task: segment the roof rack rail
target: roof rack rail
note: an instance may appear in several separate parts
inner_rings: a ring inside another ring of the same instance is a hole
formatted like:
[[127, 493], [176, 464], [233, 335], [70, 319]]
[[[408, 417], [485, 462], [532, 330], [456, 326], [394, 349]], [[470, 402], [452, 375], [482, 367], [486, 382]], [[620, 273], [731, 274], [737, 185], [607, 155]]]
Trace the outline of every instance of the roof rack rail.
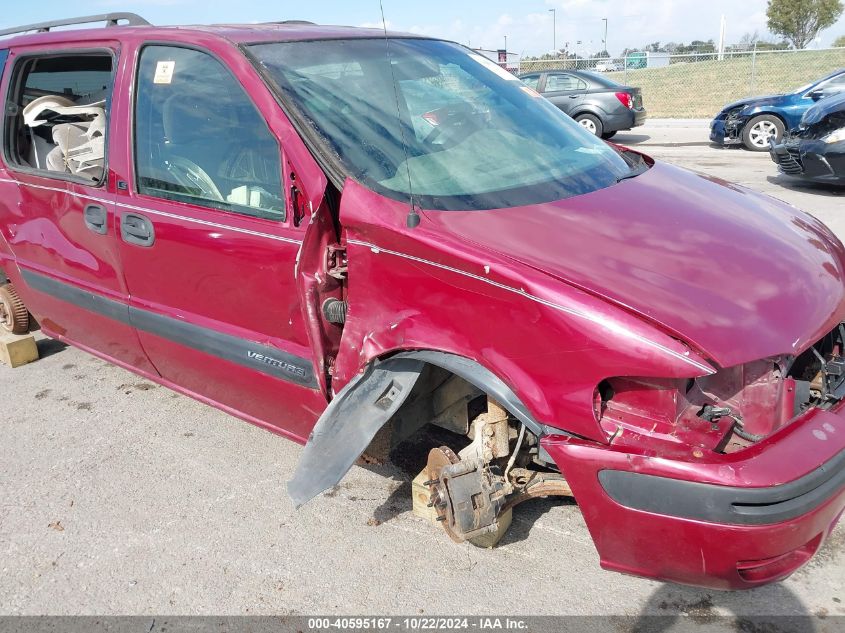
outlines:
[[316, 25], [316, 23], [310, 21], [304, 20], [292, 20], [272, 21], [261, 23], [267, 25]]
[[31, 24], [0, 30], [0, 37], [10, 35], [24, 33], [32, 31], [41, 32], [49, 32], [52, 28], [71, 25], [84, 24], [99, 22], [106, 22], [107, 27], [118, 26], [120, 21], [125, 21], [127, 26], [150, 25], [148, 21], [136, 14], [125, 12], [112, 13], [79, 17]]

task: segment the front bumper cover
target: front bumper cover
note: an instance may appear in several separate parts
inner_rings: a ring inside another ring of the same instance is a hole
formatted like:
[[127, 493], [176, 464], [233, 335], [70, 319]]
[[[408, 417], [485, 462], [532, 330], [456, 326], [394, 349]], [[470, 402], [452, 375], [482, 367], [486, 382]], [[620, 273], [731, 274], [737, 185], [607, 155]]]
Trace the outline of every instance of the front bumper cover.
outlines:
[[[604, 568], [631, 574], [716, 589], [746, 589], [784, 579], [809, 560], [825, 540], [845, 508], [845, 407], [835, 411], [811, 410], [761, 442], [737, 453], [708, 455], [691, 449], [688, 460], [662, 458], [658, 454], [636, 453], [630, 448], [600, 445], [575, 438], [558, 436], [543, 438], [543, 446], [565, 475], [583, 512]], [[763, 573], [747, 573], [760, 562], [777, 561]]]
[[741, 134], [742, 128], [744, 121], [733, 119], [729, 120], [721, 116], [711, 121], [710, 128], [710, 141], [719, 145], [734, 145], [742, 143]]
[[775, 523], [800, 517], [827, 501], [845, 486], [845, 450], [831, 460], [803, 477], [787, 483], [767, 488], [748, 488], [701, 483], [619, 470], [603, 470], [598, 474], [603, 490], [616, 502], [629, 508], [660, 514], [725, 524], [744, 525], [755, 525]]
[[770, 147], [770, 157], [778, 166], [781, 173], [793, 177], [821, 183], [845, 185], [845, 142], [831, 143], [829, 144], [817, 139], [801, 139], [789, 138], [778, 144], [772, 143]]

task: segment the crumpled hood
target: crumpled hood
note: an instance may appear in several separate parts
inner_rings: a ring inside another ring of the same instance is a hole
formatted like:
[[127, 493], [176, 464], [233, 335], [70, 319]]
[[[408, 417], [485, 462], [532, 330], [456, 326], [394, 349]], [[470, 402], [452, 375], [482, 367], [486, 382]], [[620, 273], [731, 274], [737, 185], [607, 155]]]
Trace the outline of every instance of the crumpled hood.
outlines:
[[818, 102], [807, 110], [802, 119], [801, 126], [813, 125], [821, 121], [828, 116], [837, 112], [845, 112], [845, 91], [843, 93], [823, 99]]
[[740, 107], [773, 105], [785, 99], [788, 95], [780, 94], [782, 95], [774, 95], [755, 97], [745, 99], [734, 102], [727, 105], [722, 108], [721, 112], [726, 112]]
[[820, 222], [786, 204], [715, 179], [657, 162], [648, 172], [605, 189], [566, 200], [525, 207], [477, 212], [430, 212], [425, 215], [442, 229], [636, 312], [701, 351], [723, 368], [771, 356], [799, 352], [831, 330], [845, 313], [842, 246]]

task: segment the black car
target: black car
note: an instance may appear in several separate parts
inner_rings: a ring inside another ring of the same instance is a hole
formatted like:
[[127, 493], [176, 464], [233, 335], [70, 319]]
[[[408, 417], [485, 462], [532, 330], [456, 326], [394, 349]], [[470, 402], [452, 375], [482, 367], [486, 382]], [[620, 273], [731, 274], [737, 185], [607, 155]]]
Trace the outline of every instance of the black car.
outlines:
[[770, 154], [773, 161], [777, 163], [781, 172], [790, 176], [828, 184], [845, 185], [845, 92], [841, 94], [823, 99], [806, 112], [797, 128], [787, 133], [781, 143], [771, 142]]
[[641, 125], [645, 122], [647, 114], [643, 104], [641, 90], [635, 87], [625, 86], [598, 74], [586, 71], [567, 70], [530, 73], [519, 75], [522, 81], [539, 92], [560, 109], [596, 135], [606, 139], [611, 138], [617, 131], [628, 130]]

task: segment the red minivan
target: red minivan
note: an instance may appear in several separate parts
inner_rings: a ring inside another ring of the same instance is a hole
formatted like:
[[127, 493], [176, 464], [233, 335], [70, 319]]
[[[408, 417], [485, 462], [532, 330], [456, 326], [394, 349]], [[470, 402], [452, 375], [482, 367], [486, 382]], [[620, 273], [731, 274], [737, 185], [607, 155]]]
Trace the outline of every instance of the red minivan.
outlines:
[[[47, 334], [306, 446], [287, 490], [298, 505], [336, 484], [363, 453], [375, 458], [430, 424], [455, 440], [429, 452], [427, 470], [431, 504], [450, 537], [475, 542], [500, 531], [501, 518], [518, 502], [537, 496], [575, 495], [606, 569], [714, 588], [749, 588], [784, 578], [811, 559], [845, 508], [845, 250], [823, 224], [788, 205], [729, 183], [657, 162], [639, 152], [600, 141], [491, 61], [457, 44], [413, 35], [296, 22], [245, 26], [154, 27], [128, 13], [12, 28], [0, 42], [3, 110], [0, 174], [0, 257], [9, 305], [25, 305]], [[99, 21], [110, 28], [55, 30], [54, 26]]]

